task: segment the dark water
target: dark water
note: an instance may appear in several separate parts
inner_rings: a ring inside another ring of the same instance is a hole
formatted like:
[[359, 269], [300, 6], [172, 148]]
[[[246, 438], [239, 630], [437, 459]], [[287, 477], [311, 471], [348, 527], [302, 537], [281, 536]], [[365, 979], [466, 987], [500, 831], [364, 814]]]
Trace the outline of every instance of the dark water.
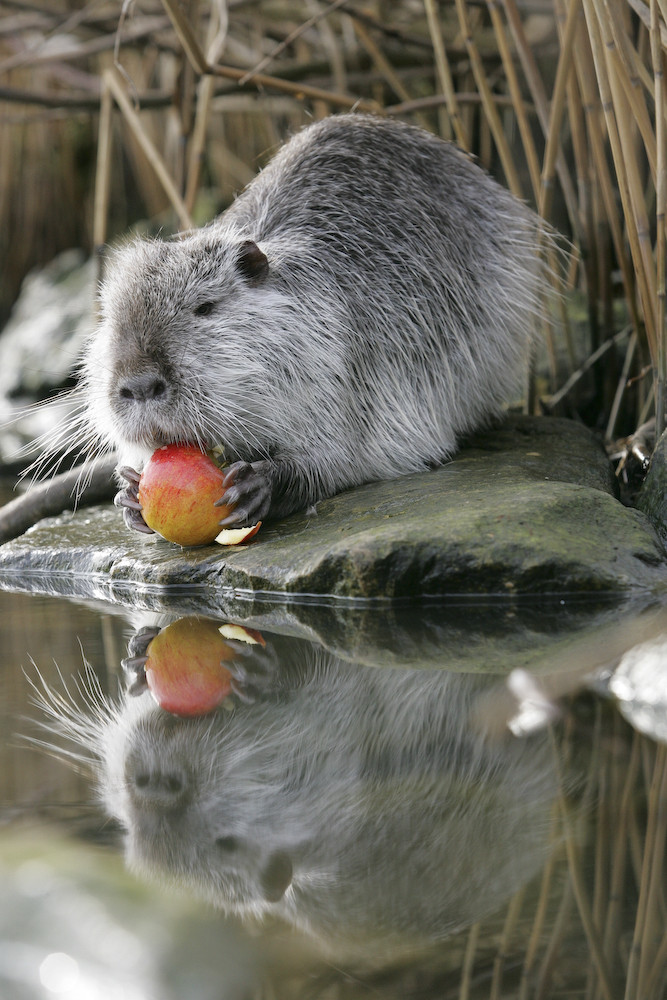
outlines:
[[[3, 661], [0, 865], [0, 997], [111, 1000], [394, 997], [463, 998], [656, 998], [664, 997], [667, 971], [664, 856], [667, 821], [666, 716], [667, 611], [658, 607], [620, 612], [616, 607], [495, 605], [416, 609], [249, 606], [244, 629], [219, 630], [226, 618], [178, 620], [184, 609], [133, 612], [117, 606], [0, 591]], [[192, 667], [198, 657], [203, 689], [193, 693]], [[148, 640], [159, 625], [164, 629], [142, 663]]]

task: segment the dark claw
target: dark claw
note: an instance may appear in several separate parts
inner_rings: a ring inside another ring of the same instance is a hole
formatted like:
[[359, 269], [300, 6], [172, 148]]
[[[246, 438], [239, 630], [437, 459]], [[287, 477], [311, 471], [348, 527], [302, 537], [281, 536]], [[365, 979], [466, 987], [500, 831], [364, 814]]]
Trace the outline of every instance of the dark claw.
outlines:
[[134, 659], [144, 657], [147, 653], [147, 648], [150, 643], [159, 633], [162, 630], [156, 626], [144, 626], [132, 635], [128, 642], [128, 650], [129, 658]]
[[256, 699], [241, 684], [237, 683], [233, 677], [230, 682], [230, 687], [232, 692], [238, 699], [240, 701], [245, 704], [250, 705], [254, 703]]
[[133, 530], [148, 534], [156, 533], [145, 522], [140, 510], [126, 507], [123, 510], [123, 516], [126, 526]]
[[219, 527], [224, 528], [230, 526], [248, 526], [252, 523], [250, 520], [250, 513], [246, 507], [236, 507], [231, 513], [221, 520], [219, 522]]
[[146, 664], [148, 657], [147, 655], [138, 655], [136, 656], [128, 657], [120, 661], [122, 669], [128, 672], [136, 672]]
[[135, 470], [133, 468], [124, 466], [118, 470], [118, 474], [128, 481], [130, 484], [138, 486], [140, 479], [140, 474]]
[[128, 694], [133, 697], [137, 697], [144, 693], [148, 688], [148, 686], [145, 674], [143, 672], [137, 675], [128, 688]]
[[[223, 490], [225, 490], [235, 482], [240, 470], [239, 463], [231, 466], [229, 470], [225, 474], [222, 481]], [[218, 503], [222, 503], [221, 499]]]
[[126, 489], [118, 492], [114, 498], [114, 504], [119, 507], [128, 508], [139, 511], [142, 509], [138, 499], [130, 489]]
[[226, 489], [222, 497], [213, 504], [216, 506], [225, 506], [236, 503], [242, 494], [243, 491], [237, 486], [233, 485]]

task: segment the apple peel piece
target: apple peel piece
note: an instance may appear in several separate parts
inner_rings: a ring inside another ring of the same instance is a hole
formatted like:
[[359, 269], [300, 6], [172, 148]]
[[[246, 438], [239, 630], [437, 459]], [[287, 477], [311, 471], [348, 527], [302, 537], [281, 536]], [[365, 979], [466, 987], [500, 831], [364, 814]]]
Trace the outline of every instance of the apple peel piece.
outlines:
[[249, 540], [256, 535], [261, 526], [262, 522], [260, 521], [253, 525], [234, 529], [225, 529], [221, 530], [214, 540], [221, 545], [230, 546], [237, 545]]
[[231, 623], [225, 623], [219, 627], [218, 632], [226, 639], [230, 639], [240, 641], [252, 645], [261, 645], [265, 647], [266, 643], [260, 632], [254, 629], [250, 629], [244, 626]]

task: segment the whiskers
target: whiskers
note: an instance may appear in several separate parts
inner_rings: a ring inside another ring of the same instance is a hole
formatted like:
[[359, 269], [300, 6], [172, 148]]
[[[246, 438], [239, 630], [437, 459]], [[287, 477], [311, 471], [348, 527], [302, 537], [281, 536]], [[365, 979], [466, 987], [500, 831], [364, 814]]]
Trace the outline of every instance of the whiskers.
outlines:
[[92, 666], [84, 658], [84, 672], [68, 683], [59, 667], [57, 688], [49, 684], [35, 663], [31, 661], [35, 676], [24, 670], [24, 674], [31, 689], [30, 703], [42, 713], [42, 718], [31, 718], [30, 722], [44, 735], [23, 734], [22, 739], [56, 759], [65, 761], [79, 771], [87, 773], [97, 773], [101, 767], [104, 748], [104, 734], [110, 725], [118, 719], [120, 706], [104, 694]]
[[39, 414], [45, 415], [48, 421], [48, 427], [18, 452], [17, 459], [28, 458], [37, 452], [37, 456], [20, 472], [19, 482], [31, 485], [50, 479], [59, 473], [82, 465], [74, 482], [73, 494], [78, 498], [89, 484], [97, 460], [112, 453], [109, 445], [90, 428], [87, 403], [81, 388], [65, 391], [56, 399], [33, 404], [16, 415], [15, 420]]

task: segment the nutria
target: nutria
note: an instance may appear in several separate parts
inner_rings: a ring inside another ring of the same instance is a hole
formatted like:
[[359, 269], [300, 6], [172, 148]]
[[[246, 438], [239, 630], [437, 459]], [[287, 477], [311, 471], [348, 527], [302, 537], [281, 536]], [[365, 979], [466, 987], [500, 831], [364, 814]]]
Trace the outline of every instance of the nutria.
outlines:
[[[139, 467], [159, 444], [173, 441], [223, 447], [228, 461], [225, 502], [236, 505], [222, 525], [240, 525], [297, 511], [349, 487], [426, 469], [449, 458], [463, 434], [495, 417], [520, 388], [546, 280], [539, 248], [545, 229], [535, 215], [453, 145], [404, 122], [347, 113], [308, 126], [285, 145], [224, 214], [205, 227], [173, 241], [137, 240], [112, 254], [101, 290], [101, 321], [86, 353], [84, 382], [90, 421], [101, 442], [119, 451], [122, 465]], [[145, 529], [136, 497], [136, 476], [128, 474], [129, 487], [119, 498], [129, 524]]]
[[548, 854], [550, 812], [557, 790], [548, 736], [544, 730], [527, 739], [490, 739], [473, 724], [477, 701], [499, 685], [495, 678], [453, 672], [370, 667], [344, 661], [311, 642], [265, 635], [266, 646], [245, 647], [233, 669], [242, 696], [210, 715], [180, 719], [158, 708], [147, 691], [114, 702], [88, 684], [92, 705], [86, 710], [47, 690], [41, 700], [56, 726], [76, 743], [74, 758], [88, 757], [98, 775], [100, 793], [108, 813], [124, 827], [128, 864], [138, 872], [188, 888], [226, 911], [248, 919], [269, 914], [281, 917], [336, 953], [408, 948], [439, 940], [491, 913], [535, 874]]

